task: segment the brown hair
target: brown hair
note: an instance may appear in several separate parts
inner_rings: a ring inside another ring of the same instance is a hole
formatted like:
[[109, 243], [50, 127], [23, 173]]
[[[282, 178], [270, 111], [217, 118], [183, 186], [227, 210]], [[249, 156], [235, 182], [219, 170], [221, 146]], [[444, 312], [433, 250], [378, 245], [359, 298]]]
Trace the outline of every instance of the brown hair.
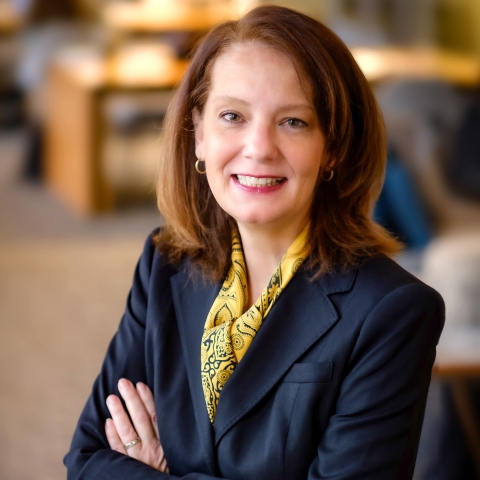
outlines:
[[169, 107], [164, 126], [158, 186], [158, 205], [166, 221], [166, 227], [156, 237], [156, 246], [174, 263], [187, 256], [209, 277], [220, 281], [230, 265], [231, 232], [236, 223], [217, 203], [211, 192], [206, 177], [195, 172], [194, 108], [202, 114], [210, 88], [210, 77], [214, 61], [231, 45], [257, 42], [279, 51], [292, 61], [302, 83], [309, 83], [312, 101], [322, 130], [334, 175], [330, 182], [322, 181], [326, 166], [319, 172], [312, 206], [310, 238], [311, 254], [307, 265], [317, 276], [336, 267], [346, 269], [358, 265], [367, 257], [382, 253], [391, 254], [399, 251], [399, 243], [371, 219], [372, 209], [382, 187], [386, 158], [386, 143], [383, 119], [368, 83], [345, 44], [327, 27], [313, 19], [293, 10], [276, 6], [263, 6], [251, 11], [238, 21], [225, 23], [212, 30], [202, 41], [194, 53], [189, 68]]

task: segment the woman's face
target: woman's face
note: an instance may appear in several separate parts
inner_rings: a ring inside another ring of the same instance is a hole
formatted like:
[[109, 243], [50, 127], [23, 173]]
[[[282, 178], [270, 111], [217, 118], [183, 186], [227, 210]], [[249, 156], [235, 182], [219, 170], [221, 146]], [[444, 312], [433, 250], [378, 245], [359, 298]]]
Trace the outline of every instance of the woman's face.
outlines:
[[196, 155], [205, 161], [206, 173], [211, 191], [221, 207], [236, 220], [239, 226], [267, 226], [279, 229], [296, 226], [299, 231], [308, 220], [320, 166], [325, 159], [325, 142], [312, 105], [302, 88], [295, 68], [285, 56], [261, 44], [251, 43], [233, 46], [216, 60], [212, 70], [211, 87], [202, 116], [194, 112], [196, 147]]

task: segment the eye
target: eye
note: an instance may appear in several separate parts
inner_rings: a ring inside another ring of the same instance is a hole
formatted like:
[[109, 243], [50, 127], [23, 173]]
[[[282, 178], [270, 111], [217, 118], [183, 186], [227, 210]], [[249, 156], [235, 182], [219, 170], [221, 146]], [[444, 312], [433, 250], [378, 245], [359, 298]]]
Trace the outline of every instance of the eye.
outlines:
[[285, 121], [285, 122], [289, 127], [294, 128], [300, 128], [307, 125], [306, 124], [304, 121], [303, 121], [297, 118], [290, 118]]
[[241, 119], [240, 115], [234, 112], [224, 112], [219, 116], [228, 122], [231, 123], [236, 123], [240, 121]]

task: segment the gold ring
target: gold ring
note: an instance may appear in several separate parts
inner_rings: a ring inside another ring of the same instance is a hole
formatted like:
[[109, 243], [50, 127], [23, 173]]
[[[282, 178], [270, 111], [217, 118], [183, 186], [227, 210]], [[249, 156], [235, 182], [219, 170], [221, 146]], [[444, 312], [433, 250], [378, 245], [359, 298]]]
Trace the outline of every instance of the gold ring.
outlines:
[[140, 437], [136, 437], [136, 438], [126, 444], [124, 444], [125, 449], [127, 450], [131, 448], [136, 445], [136, 444], [141, 442], [141, 441]]

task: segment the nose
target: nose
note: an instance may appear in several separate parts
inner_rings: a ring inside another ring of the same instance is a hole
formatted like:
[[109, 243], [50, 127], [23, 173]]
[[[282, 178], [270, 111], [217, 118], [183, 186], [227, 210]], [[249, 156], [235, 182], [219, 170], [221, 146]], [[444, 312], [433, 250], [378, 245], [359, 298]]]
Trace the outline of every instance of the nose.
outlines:
[[257, 161], [261, 162], [273, 160], [277, 154], [277, 148], [275, 128], [266, 122], [256, 121], [258, 122], [252, 122], [246, 130], [245, 134], [244, 147], [243, 152], [245, 157]]

